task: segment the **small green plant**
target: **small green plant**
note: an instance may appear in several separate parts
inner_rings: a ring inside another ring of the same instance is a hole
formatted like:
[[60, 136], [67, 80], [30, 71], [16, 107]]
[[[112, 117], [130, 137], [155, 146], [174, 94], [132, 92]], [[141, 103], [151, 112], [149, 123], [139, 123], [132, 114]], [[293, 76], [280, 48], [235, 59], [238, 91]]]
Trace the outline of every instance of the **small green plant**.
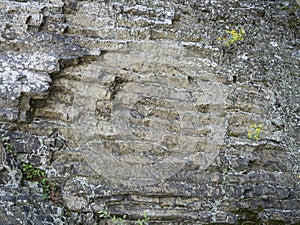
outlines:
[[143, 219], [139, 219], [137, 222], [137, 224], [142, 225], [148, 225], [149, 219], [149, 218], [146, 211], [144, 211], [143, 215]]
[[247, 135], [249, 139], [254, 140], [252, 141], [257, 141], [259, 140], [259, 136], [261, 132], [263, 129], [263, 124], [258, 124], [260, 125], [255, 124], [251, 124], [249, 128], [248, 135]]
[[122, 215], [124, 216], [120, 218], [121, 217], [116, 217], [115, 215], [112, 217], [111, 218], [110, 212], [107, 209], [101, 210], [97, 213], [99, 213], [99, 218], [102, 219], [106, 219], [104, 220], [111, 219], [113, 223], [117, 225], [121, 225], [125, 224], [126, 220], [124, 219], [126, 219], [126, 215]]
[[33, 165], [26, 163], [25, 162], [22, 166], [22, 170], [23, 174], [27, 180], [38, 180], [38, 181], [45, 177], [45, 173], [44, 170], [38, 169], [39, 168], [34, 168]]
[[102, 219], [107, 219], [111, 218], [109, 211], [106, 209], [105, 210], [101, 210], [97, 213], [99, 213], [99, 217]]
[[12, 167], [15, 168], [17, 164], [16, 152], [14, 151], [15, 149], [13, 145], [11, 144], [10, 139], [9, 137], [1, 137], [0, 140], [0, 162], [2, 165], [7, 164]]
[[[104, 220], [110, 219], [114, 223], [112, 224], [119, 225], [124, 225], [126, 222], [126, 215], [124, 215], [121, 217], [111, 216], [109, 211], [106, 209], [102, 210], [101, 210], [98, 212], [100, 220], [101, 219], [106, 219]], [[140, 225], [148, 225], [149, 219], [149, 218], [146, 211], [144, 211], [143, 218], [144, 219], [139, 219], [139, 220], [135, 222]]]
[[229, 47], [233, 45], [235, 43], [239, 41], [243, 41], [244, 39], [245, 34], [245, 30], [244, 29], [240, 29], [240, 31], [237, 31], [233, 29], [231, 30], [227, 30], [226, 33], [228, 34], [222, 37], [219, 37], [218, 39], [225, 47]]
[[51, 189], [52, 191], [55, 186], [54, 184], [49, 182], [47, 178], [45, 178], [47, 177], [43, 178], [40, 182], [43, 188], [43, 194], [42, 199], [44, 200], [48, 198], [51, 193]]
[[115, 216], [112, 217], [112, 219], [113, 223], [117, 225], [121, 225], [125, 224], [126, 220], [124, 219], [126, 219], [126, 215], [122, 215], [124, 216], [122, 218], [118, 218]]
[[1, 143], [2, 141], [2, 146], [6, 149], [6, 153], [8, 154], [12, 154], [14, 150], [14, 148], [12, 144], [10, 142], [10, 138], [8, 137], [4, 137], [0, 139]]
[[42, 199], [44, 200], [48, 198], [51, 193], [51, 191], [54, 187], [54, 184], [50, 183], [46, 175], [44, 170], [36, 168], [31, 164], [27, 163], [24, 163], [21, 168], [24, 179], [31, 181], [36, 181], [42, 185], [43, 190], [43, 194]]

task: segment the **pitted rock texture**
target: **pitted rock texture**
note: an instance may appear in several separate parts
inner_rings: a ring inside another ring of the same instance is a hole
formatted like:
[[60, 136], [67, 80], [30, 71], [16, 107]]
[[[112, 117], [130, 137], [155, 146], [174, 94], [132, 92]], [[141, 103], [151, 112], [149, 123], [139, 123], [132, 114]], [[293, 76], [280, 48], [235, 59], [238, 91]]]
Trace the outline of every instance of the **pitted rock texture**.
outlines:
[[[113, 224], [111, 219], [101, 218], [99, 211], [107, 210], [112, 216], [121, 217], [127, 214], [126, 223], [133, 224], [147, 212], [152, 224], [300, 224], [300, 167], [299, 112], [300, 8], [295, 1], [204, 1], [194, 0], [150, 1], [136, 0], [98, 1], [52, 0], [26, 1], [0, 1], [1, 34], [0, 39], [0, 132], [2, 139], [0, 163], [0, 224]], [[44, 171], [46, 180], [28, 178], [24, 168], [25, 162]], [[228, 46], [223, 40], [235, 38], [227, 33], [244, 29], [243, 40], [236, 40]], [[256, 131], [258, 138], [253, 138]]]

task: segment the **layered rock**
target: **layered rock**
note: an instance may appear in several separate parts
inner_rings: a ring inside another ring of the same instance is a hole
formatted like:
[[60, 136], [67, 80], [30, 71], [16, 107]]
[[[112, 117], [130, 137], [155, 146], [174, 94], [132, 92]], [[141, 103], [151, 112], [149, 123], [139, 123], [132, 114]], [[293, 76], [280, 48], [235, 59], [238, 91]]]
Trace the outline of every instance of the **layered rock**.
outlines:
[[[257, 224], [290, 224], [300, 222], [299, 205], [299, 58], [299, 6], [290, 0], [280, 3], [269, 1], [116, 1], [90, 1], [57, 0], [53, 1], [0, 1], [1, 19], [0, 116], [2, 137], [9, 137], [14, 153], [10, 152], [6, 145], [1, 148], [1, 204], [9, 206], [1, 210], [1, 224], [94, 224], [103, 222], [97, 212], [105, 210], [118, 217], [125, 215], [131, 223], [142, 217], [144, 210], [153, 224], [207, 224], [211, 223], [240, 224], [250, 222]], [[47, 182], [26, 178], [27, 172], [22, 168], [25, 162], [46, 172]], [[234, 33], [243, 38], [235, 38]]]

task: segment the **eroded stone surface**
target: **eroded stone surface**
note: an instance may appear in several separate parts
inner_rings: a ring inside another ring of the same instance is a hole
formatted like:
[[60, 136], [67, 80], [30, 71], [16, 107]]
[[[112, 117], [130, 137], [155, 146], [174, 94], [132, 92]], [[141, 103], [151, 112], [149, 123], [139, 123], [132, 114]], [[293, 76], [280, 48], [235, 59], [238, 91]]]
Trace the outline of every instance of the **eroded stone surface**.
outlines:
[[[97, 212], [107, 208], [112, 215], [121, 216], [125, 214], [130, 221], [138, 220], [146, 210], [153, 224], [206, 224], [213, 223], [240, 224], [245, 222], [260, 223], [280, 223], [292, 224], [300, 221], [299, 206], [299, 56], [299, 6], [293, 1], [278, 2], [270, 1], [92, 1], [55, 0], [49, 1], [0, 1], [1, 36], [0, 67], [0, 105], [1, 137], [10, 137], [16, 156], [1, 146], [1, 181], [0, 204], [7, 207], [1, 209], [1, 224], [93, 224], [111, 222], [100, 220]], [[41, 184], [24, 179], [21, 169], [25, 162], [45, 170], [49, 181], [54, 185], [47, 200], [43, 202], [43, 188]], [[218, 39], [227, 35], [226, 31], [245, 29], [244, 39], [228, 47]], [[257, 140], [249, 140], [248, 132], [254, 124], [263, 128]]]

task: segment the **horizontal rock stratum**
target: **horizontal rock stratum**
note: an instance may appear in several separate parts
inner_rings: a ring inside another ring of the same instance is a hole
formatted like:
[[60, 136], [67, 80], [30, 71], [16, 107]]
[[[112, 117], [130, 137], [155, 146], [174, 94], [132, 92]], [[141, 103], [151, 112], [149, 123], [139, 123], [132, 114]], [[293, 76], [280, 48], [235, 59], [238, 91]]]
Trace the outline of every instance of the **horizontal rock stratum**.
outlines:
[[80, 0], [2, 1], [0, 3], [0, 126], [0, 224], [123, 224], [137, 224], [138, 219], [143, 224], [300, 224], [300, 114], [299, 74], [300, 68], [300, 8], [296, 1], [243, 0], [239, 1], [184, 0], [158, 1], [134, 0]]

